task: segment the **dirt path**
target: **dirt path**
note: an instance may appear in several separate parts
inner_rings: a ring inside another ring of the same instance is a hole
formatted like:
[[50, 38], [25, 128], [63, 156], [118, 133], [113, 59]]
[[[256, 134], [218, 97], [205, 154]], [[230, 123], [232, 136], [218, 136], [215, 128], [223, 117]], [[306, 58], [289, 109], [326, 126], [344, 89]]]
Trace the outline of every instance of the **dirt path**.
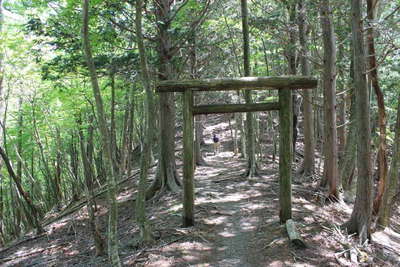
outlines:
[[[196, 227], [181, 228], [182, 196], [169, 193], [148, 202], [148, 214], [153, 227], [156, 243], [149, 247], [135, 246], [131, 245], [138, 233], [134, 218], [133, 202], [129, 200], [135, 192], [132, 188], [134, 181], [122, 188], [119, 197], [119, 223], [120, 255], [124, 266], [152, 266], [156, 267], [169, 266], [294, 266], [354, 266], [358, 264], [350, 261], [346, 255], [347, 245], [356, 245], [356, 241], [337, 230], [337, 226], [344, 222], [351, 212], [351, 208], [339, 204], [321, 205], [310, 183], [293, 186], [293, 218], [298, 223], [299, 229], [308, 246], [307, 250], [299, 250], [289, 245], [285, 230], [279, 223], [278, 211], [279, 207], [278, 199], [279, 189], [277, 177], [277, 163], [264, 164], [264, 172], [260, 177], [247, 179], [242, 176], [245, 171], [245, 162], [233, 156], [232, 152], [223, 152], [215, 156], [209, 154], [206, 158], [208, 166], [198, 167], [195, 174], [196, 188], [195, 215]], [[47, 234], [24, 242], [0, 253], [0, 266], [109, 266], [106, 257], [94, 257], [94, 247], [88, 230], [86, 210], [82, 210], [46, 227]], [[375, 246], [359, 247], [359, 261], [364, 260], [362, 265], [393, 266], [400, 262], [387, 247]], [[398, 234], [384, 231], [380, 240], [389, 240], [393, 243], [389, 249], [400, 248]], [[107, 220], [106, 206], [102, 206], [99, 216], [103, 232], [106, 232]], [[380, 253], [385, 248], [386, 254]], [[360, 257], [366, 255], [366, 260]]]
[[[260, 262], [263, 262], [265, 255], [262, 250], [254, 246], [260, 238], [263, 238], [263, 234], [258, 231], [263, 222], [263, 213], [266, 209], [268, 201], [263, 197], [266, 197], [266, 188], [264, 184], [260, 183], [252, 183], [242, 177], [244, 164], [237, 160], [232, 161], [232, 155], [229, 153], [223, 153], [209, 160], [210, 167], [202, 167], [196, 171], [200, 173], [216, 166], [223, 169], [217, 177], [209, 177], [199, 181], [200, 189], [198, 203], [203, 201], [202, 196], [211, 195], [213, 190], [218, 187], [219, 194], [213, 198], [206, 198], [208, 202], [215, 204], [215, 211], [202, 221], [216, 225], [214, 233], [215, 235], [213, 255], [210, 261], [213, 265], [220, 266], [260, 266]], [[266, 179], [262, 177], [258, 179]]]

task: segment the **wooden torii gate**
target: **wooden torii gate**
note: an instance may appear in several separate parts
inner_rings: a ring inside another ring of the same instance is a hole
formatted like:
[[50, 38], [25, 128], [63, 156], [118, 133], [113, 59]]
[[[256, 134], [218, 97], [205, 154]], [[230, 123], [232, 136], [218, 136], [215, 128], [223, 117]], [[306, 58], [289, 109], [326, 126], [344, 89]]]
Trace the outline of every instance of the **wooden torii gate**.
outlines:
[[[317, 80], [310, 77], [298, 76], [280, 76], [278, 77], [254, 77], [211, 79], [173, 81], [161, 81], [157, 86], [157, 93], [179, 92], [183, 92], [183, 116], [184, 120], [183, 135], [183, 152], [184, 156], [183, 173], [183, 227], [194, 226], [194, 152], [194, 115], [216, 113], [251, 112], [260, 111], [279, 110], [280, 132], [279, 157], [279, 176], [280, 193], [279, 197], [280, 209], [280, 221], [283, 223], [292, 218], [292, 190], [291, 186], [292, 180], [292, 134], [293, 130], [292, 115], [292, 89], [311, 89], [317, 86]], [[213, 91], [242, 90], [279, 89], [279, 101], [270, 103], [238, 104], [226, 104], [204, 105], [194, 106], [193, 95], [193, 91]]]

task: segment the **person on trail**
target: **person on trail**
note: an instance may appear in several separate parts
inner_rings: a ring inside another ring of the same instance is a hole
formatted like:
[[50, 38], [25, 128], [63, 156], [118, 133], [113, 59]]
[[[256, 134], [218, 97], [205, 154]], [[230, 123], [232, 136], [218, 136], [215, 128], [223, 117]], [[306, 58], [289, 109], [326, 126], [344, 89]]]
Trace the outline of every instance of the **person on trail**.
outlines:
[[215, 155], [219, 152], [220, 148], [220, 144], [218, 136], [214, 133], [213, 134], [213, 141], [214, 155]]

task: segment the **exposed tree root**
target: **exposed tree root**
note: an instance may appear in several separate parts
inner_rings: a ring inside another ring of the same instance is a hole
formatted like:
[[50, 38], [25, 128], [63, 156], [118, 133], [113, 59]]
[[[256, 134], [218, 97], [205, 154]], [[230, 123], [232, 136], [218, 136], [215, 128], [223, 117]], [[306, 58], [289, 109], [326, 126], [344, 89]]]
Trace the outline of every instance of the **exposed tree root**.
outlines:
[[146, 200], [148, 200], [152, 198], [156, 195], [157, 192], [170, 191], [176, 193], [180, 192], [181, 182], [178, 177], [178, 175], [176, 169], [171, 167], [165, 169], [167, 169], [164, 174], [161, 167], [159, 164], [156, 176], [153, 182], [147, 190], [146, 193]]

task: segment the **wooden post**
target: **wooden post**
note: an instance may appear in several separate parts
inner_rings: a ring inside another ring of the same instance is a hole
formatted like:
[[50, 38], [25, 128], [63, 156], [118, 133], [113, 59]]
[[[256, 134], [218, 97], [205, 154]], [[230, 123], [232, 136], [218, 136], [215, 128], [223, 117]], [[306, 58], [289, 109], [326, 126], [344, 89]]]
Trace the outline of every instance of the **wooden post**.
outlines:
[[183, 117], [184, 121], [183, 134], [183, 150], [184, 154], [183, 177], [184, 194], [183, 195], [183, 226], [186, 227], [193, 226], [194, 224], [194, 168], [194, 132], [193, 127], [194, 127], [193, 104], [193, 93], [190, 89], [184, 91], [183, 98]]
[[279, 102], [280, 106], [279, 113], [280, 124], [279, 167], [279, 176], [280, 195], [279, 199], [280, 205], [280, 219], [281, 223], [285, 223], [287, 220], [292, 218], [291, 206], [292, 190], [291, 186], [292, 180], [292, 157], [293, 151], [292, 142], [293, 128], [292, 105], [292, 94], [290, 89], [279, 90]]

